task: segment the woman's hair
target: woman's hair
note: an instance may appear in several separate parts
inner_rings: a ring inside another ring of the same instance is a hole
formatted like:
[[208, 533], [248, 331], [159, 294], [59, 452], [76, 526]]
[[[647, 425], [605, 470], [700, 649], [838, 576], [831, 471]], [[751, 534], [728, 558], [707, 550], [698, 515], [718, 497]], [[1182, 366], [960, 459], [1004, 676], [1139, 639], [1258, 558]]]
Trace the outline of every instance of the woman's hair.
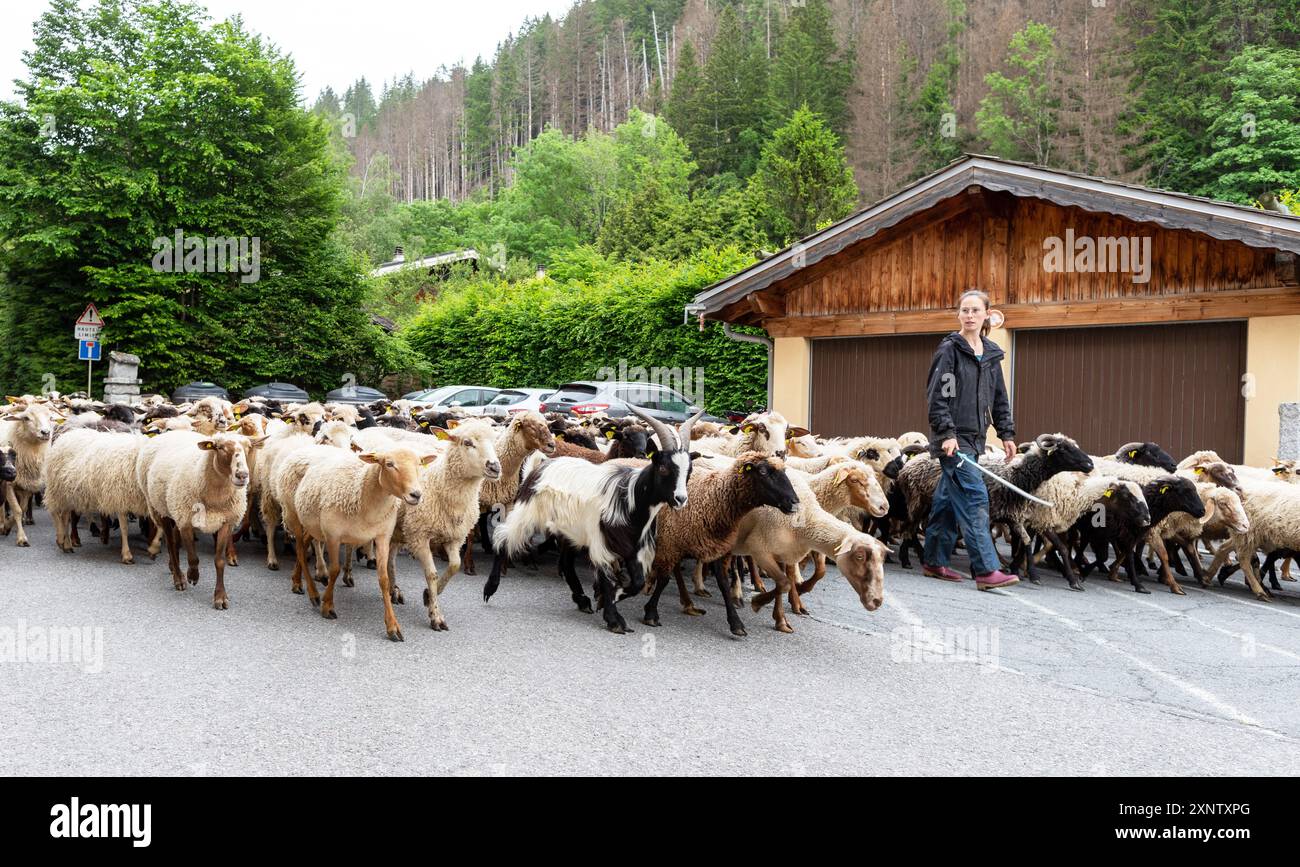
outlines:
[[[959, 298], [958, 304], [959, 308], [966, 298], [972, 296], [978, 297], [982, 302], [987, 312], [991, 307], [991, 301], [990, 296], [986, 292], [976, 289], [967, 289]], [[981, 337], [987, 337], [991, 328], [990, 321], [986, 318], [981, 328]]]

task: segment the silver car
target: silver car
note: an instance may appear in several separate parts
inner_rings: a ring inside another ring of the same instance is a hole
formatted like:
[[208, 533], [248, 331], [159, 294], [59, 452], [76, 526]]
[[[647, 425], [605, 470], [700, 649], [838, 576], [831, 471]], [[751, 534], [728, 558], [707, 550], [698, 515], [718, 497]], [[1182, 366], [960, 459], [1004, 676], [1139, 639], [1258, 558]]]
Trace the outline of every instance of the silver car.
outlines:
[[490, 402], [483, 408], [483, 414], [506, 420], [518, 412], [527, 411], [539, 411], [540, 404], [554, 393], [555, 389], [521, 388], [503, 390]]
[[471, 415], [483, 414], [484, 407], [496, 397], [500, 390], [494, 388], [464, 385], [450, 385], [421, 392], [410, 400], [420, 410], [450, 411], [457, 408]]
[[542, 411], [582, 417], [601, 411], [614, 418], [630, 415], [629, 405], [633, 405], [650, 416], [665, 422], [681, 423], [701, 409], [679, 392], [669, 387], [640, 382], [600, 381], [578, 381], [563, 385], [542, 404]]

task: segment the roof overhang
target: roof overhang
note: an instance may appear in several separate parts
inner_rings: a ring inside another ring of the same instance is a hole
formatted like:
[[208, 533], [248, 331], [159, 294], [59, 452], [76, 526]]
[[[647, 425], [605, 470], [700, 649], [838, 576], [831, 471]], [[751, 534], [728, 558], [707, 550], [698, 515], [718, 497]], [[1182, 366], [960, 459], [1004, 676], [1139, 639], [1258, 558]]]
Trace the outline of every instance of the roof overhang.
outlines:
[[1168, 228], [1196, 231], [1221, 240], [1236, 240], [1251, 246], [1300, 253], [1300, 218], [1219, 201], [979, 155], [969, 155], [917, 181], [893, 195], [701, 291], [686, 308], [688, 314], [709, 317], [741, 299], [872, 236], [973, 186], [1119, 216]]

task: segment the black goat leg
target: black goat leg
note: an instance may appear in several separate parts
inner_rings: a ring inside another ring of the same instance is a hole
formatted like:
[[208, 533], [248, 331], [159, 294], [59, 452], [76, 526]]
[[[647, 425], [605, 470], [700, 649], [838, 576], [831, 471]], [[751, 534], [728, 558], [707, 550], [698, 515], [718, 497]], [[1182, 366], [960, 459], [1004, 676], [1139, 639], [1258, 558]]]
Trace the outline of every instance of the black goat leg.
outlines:
[[716, 582], [723, 596], [729, 627], [732, 634], [738, 636], [744, 636], [748, 634], [737, 612], [727, 579], [720, 561], [717, 561], [709, 566], [714, 574]]
[[617, 589], [615, 583], [603, 569], [597, 567], [596, 574], [596, 587], [602, 603], [601, 610], [607, 629], [616, 634], [623, 634], [631, 631], [617, 609]]

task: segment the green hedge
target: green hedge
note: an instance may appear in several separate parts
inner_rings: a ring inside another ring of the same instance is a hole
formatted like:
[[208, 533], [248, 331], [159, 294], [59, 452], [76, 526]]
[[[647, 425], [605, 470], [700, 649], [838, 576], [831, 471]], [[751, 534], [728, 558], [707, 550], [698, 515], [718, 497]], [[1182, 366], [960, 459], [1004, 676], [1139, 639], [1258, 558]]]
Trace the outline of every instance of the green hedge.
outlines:
[[554, 261], [547, 276], [510, 283], [486, 279], [447, 291], [414, 317], [402, 333], [413, 350], [430, 364], [434, 384], [477, 384], [498, 387], [553, 387], [572, 380], [595, 378], [600, 367], [636, 366], [698, 370], [704, 407], [714, 413], [744, 406], [746, 401], [766, 401], [766, 352], [762, 346], [728, 339], [717, 322], [709, 322], [702, 334], [695, 319], [683, 323], [683, 308], [700, 289], [753, 263], [752, 258], [733, 247], [704, 252], [682, 262], [612, 263], [590, 247], [579, 247]]

